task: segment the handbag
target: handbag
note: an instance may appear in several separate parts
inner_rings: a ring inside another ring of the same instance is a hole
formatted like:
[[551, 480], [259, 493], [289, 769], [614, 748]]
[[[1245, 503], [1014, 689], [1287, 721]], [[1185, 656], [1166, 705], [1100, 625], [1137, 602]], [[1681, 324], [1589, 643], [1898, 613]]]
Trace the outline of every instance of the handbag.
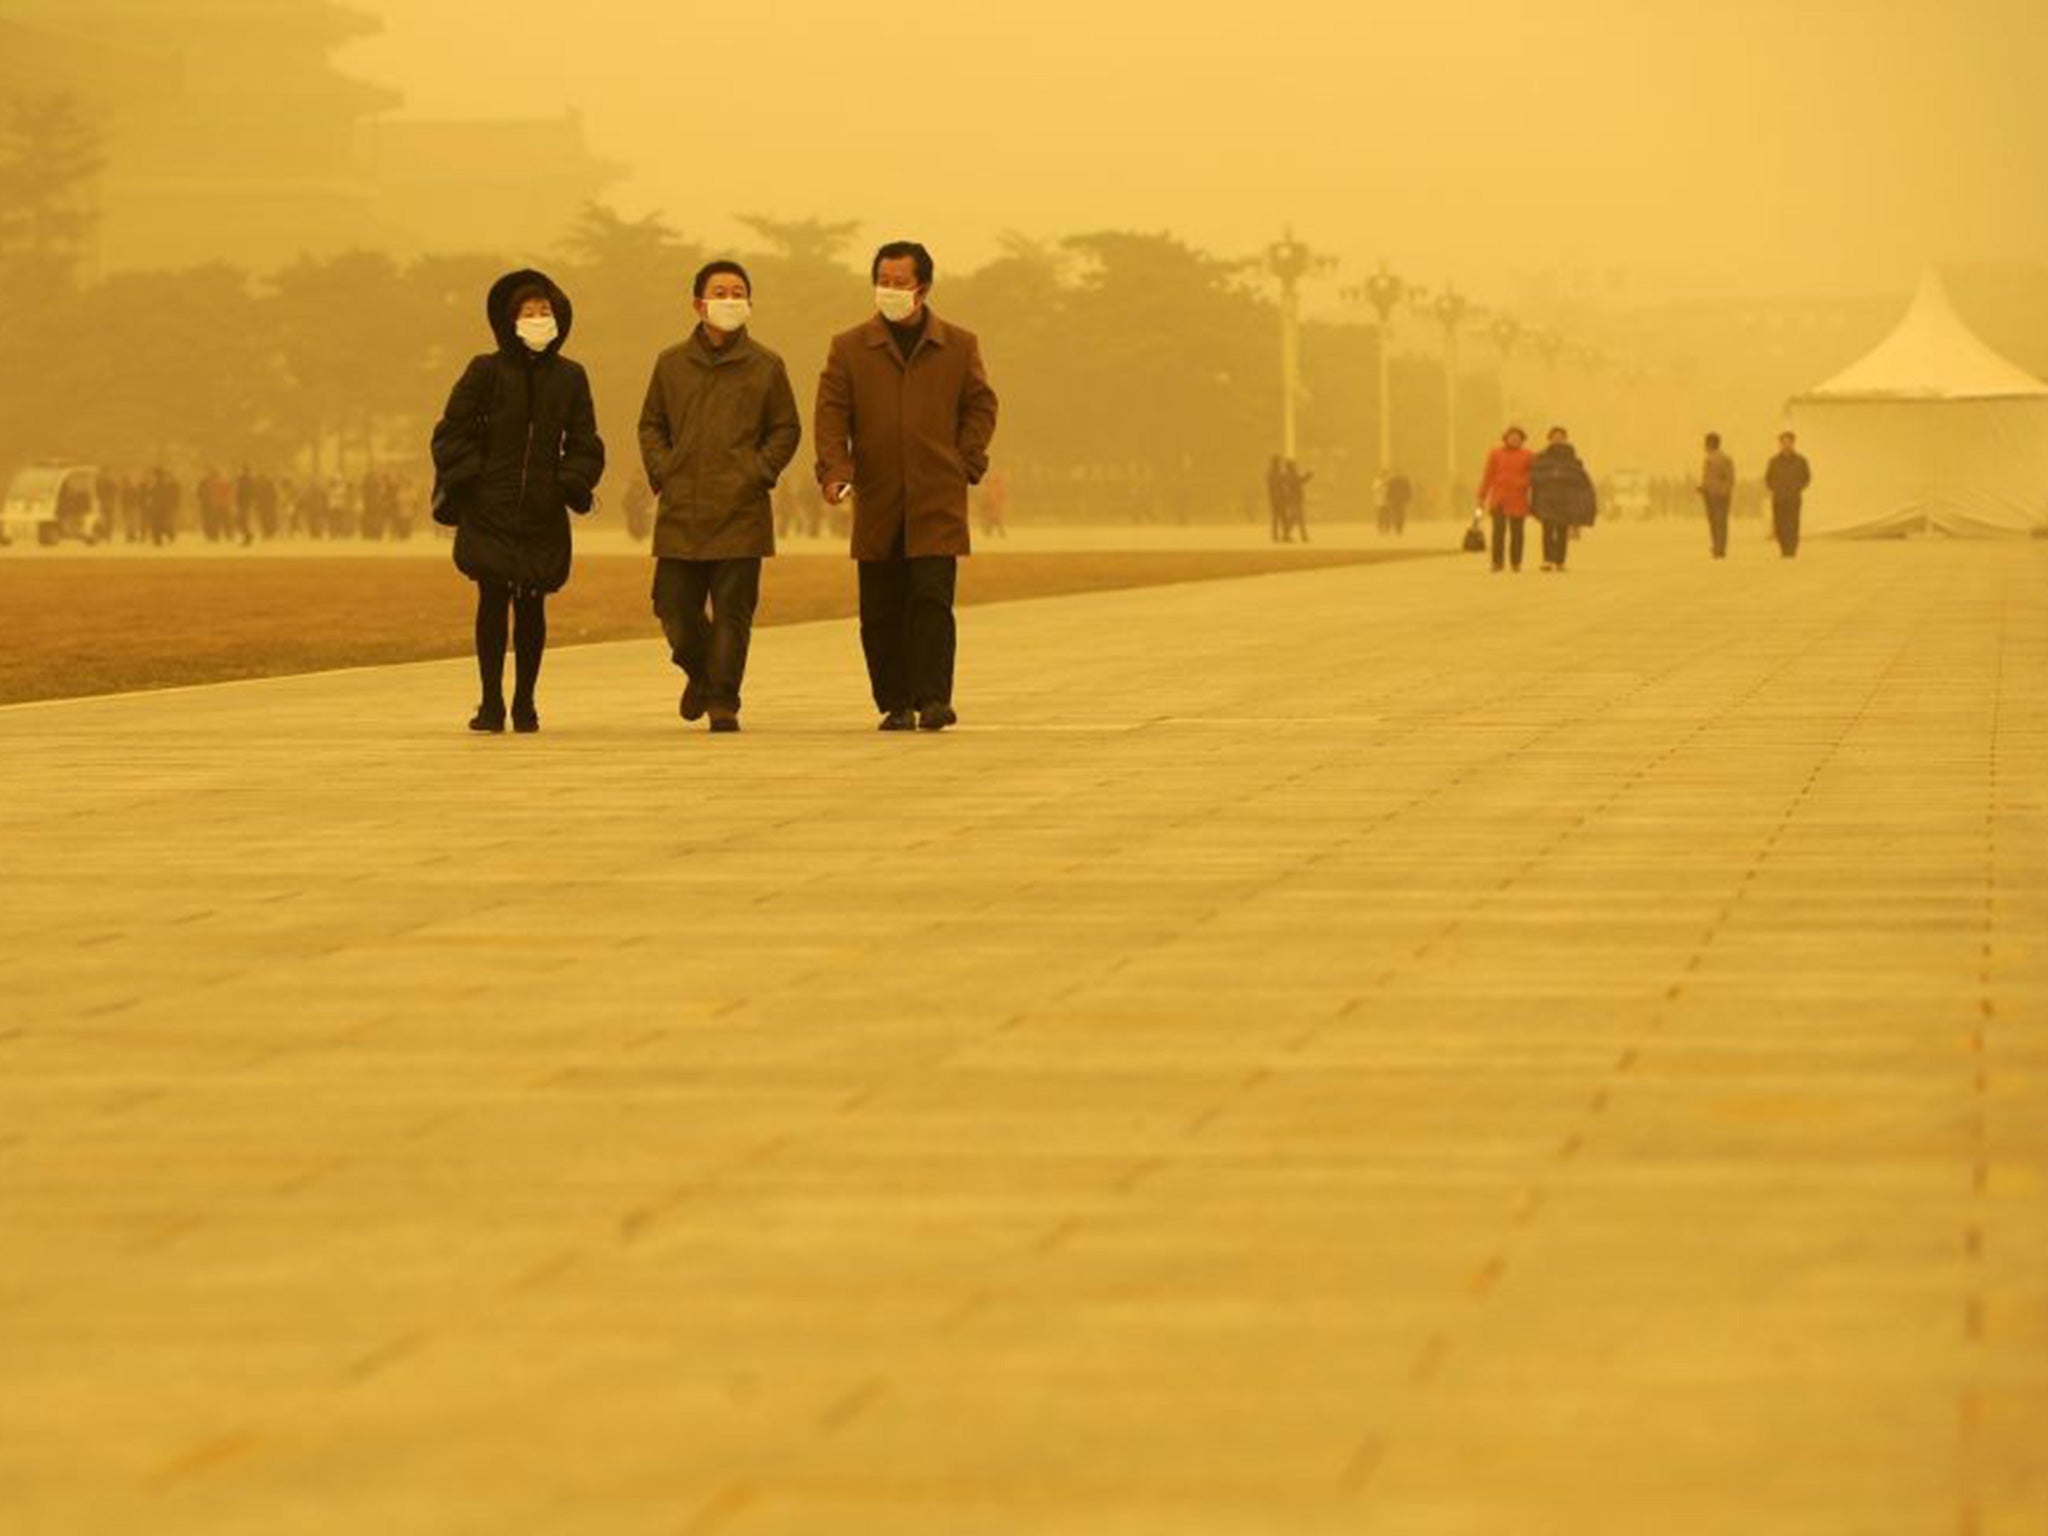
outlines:
[[[472, 484], [471, 478], [449, 484], [437, 476], [432, 493], [430, 515], [436, 524], [450, 528], [460, 527], [462, 511]], [[489, 405], [474, 419], [479, 461], [488, 449], [488, 438], [499, 387], [499, 374], [494, 362], [492, 369], [492, 383]]]

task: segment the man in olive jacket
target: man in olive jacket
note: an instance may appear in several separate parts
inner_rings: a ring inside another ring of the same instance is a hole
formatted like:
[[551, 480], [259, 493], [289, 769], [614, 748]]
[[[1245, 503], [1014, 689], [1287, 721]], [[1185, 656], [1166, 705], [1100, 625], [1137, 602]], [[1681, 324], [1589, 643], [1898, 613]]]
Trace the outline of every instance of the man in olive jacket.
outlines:
[[852, 554], [859, 563], [861, 634], [871, 685], [884, 730], [944, 730], [957, 720], [952, 701], [957, 637], [953, 610], [958, 558], [970, 552], [968, 490], [984, 476], [997, 418], [997, 399], [985, 376], [977, 337], [938, 318], [926, 303], [935, 271], [930, 253], [919, 243], [895, 242], [881, 247], [871, 266], [878, 314], [833, 340], [819, 385], [816, 408], [817, 479], [829, 504], [854, 499]]
[[659, 499], [652, 544], [657, 561], [652, 597], [675, 663], [687, 676], [679, 710], [686, 721], [709, 716], [712, 731], [736, 731], [763, 558], [775, 553], [772, 489], [797, 450], [802, 435], [798, 410], [783, 360], [750, 337], [751, 281], [738, 263], [716, 260], [696, 274], [693, 303], [700, 322], [690, 338], [662, 353], [655, 365], [638, 431], [649, 484]]
[[1768, 462], [1765, 479], [1772, 500], [1773, 532], [1783, 558], [1794, 558], [1799, 548], [1804, 495], [1812, 483], [1811, 467], [1807, 459], [1797, 451], [1795, 434], [1787, 430], [1779, 435], [1779, 453]]

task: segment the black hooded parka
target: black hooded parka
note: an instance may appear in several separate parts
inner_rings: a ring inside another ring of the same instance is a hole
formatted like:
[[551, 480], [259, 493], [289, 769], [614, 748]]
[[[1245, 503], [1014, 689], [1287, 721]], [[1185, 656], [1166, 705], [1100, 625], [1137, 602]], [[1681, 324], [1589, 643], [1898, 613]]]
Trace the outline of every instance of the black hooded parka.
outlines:
[[[456, 512], [455, 564], [471, 580], [502, 582], [523, 593], [553, 593], [566, 584], [572, 563], [568, 509], [588, 513], [605, 465], [605, 448], [598, 433], [590, 384], [584, 368], [560, 354], [574, 325], [569, 297], [543, 273], [522, 269], [494, 283], [485, 306], [498, 350], [473, 358], [453, 390], [432, 438], [437, 508], [445, 503]], [[512, 299], [529, 286], [548, 295], [559, 333], [547, 350], [535, 354], [518, 337]]]

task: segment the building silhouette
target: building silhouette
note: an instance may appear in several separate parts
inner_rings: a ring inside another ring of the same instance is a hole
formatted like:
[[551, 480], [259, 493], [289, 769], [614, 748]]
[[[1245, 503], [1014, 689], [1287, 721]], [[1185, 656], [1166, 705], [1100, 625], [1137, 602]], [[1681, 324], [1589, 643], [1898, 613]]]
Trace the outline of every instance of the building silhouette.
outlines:
[[332, 62], [338, 48], [378, 29], [377, 19], [334, 0], [9, 0], [10, 19], [0, 25], [0, 94], [72, 94], [104, 132], [107, 156], [95, 265], [99, 270], [172, 269], [225, 259], [260, 271], [351, 248], [378, 248], [404, 255], [436, 250], [524, 252], [555, 243], [584, 202], [600, 194], [618, 172], [589, 154], [579, 119], [441, 124], [397, 119], [398, 93], [347, 75]]

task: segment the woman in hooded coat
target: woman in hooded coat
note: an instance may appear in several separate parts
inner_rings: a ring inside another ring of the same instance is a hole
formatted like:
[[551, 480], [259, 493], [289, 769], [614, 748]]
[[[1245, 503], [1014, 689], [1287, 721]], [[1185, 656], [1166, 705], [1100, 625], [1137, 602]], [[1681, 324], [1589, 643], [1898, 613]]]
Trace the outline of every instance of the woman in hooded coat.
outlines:
[[454, 562], [479, 588], [474, 631], [483, 697], [469, 728], [500, 733], [507, 718], [502, 681], [510, 609], [516, 670], [510, 722], [519, 733], [539, 730], [535, 693], [546, 637], [545, 598], [565, 585], [572, 565], [569, 511], [590, 512], [606, 460], [586, 371], [560, 353], [574, 322], [569, 298], [545, 274], [526, 269], [503, 277], [492, 287], [485, 308], [498, 350], [472, 359], [454, 388], [431, 442], [436, 473], [435, 518], [456, 527]]

